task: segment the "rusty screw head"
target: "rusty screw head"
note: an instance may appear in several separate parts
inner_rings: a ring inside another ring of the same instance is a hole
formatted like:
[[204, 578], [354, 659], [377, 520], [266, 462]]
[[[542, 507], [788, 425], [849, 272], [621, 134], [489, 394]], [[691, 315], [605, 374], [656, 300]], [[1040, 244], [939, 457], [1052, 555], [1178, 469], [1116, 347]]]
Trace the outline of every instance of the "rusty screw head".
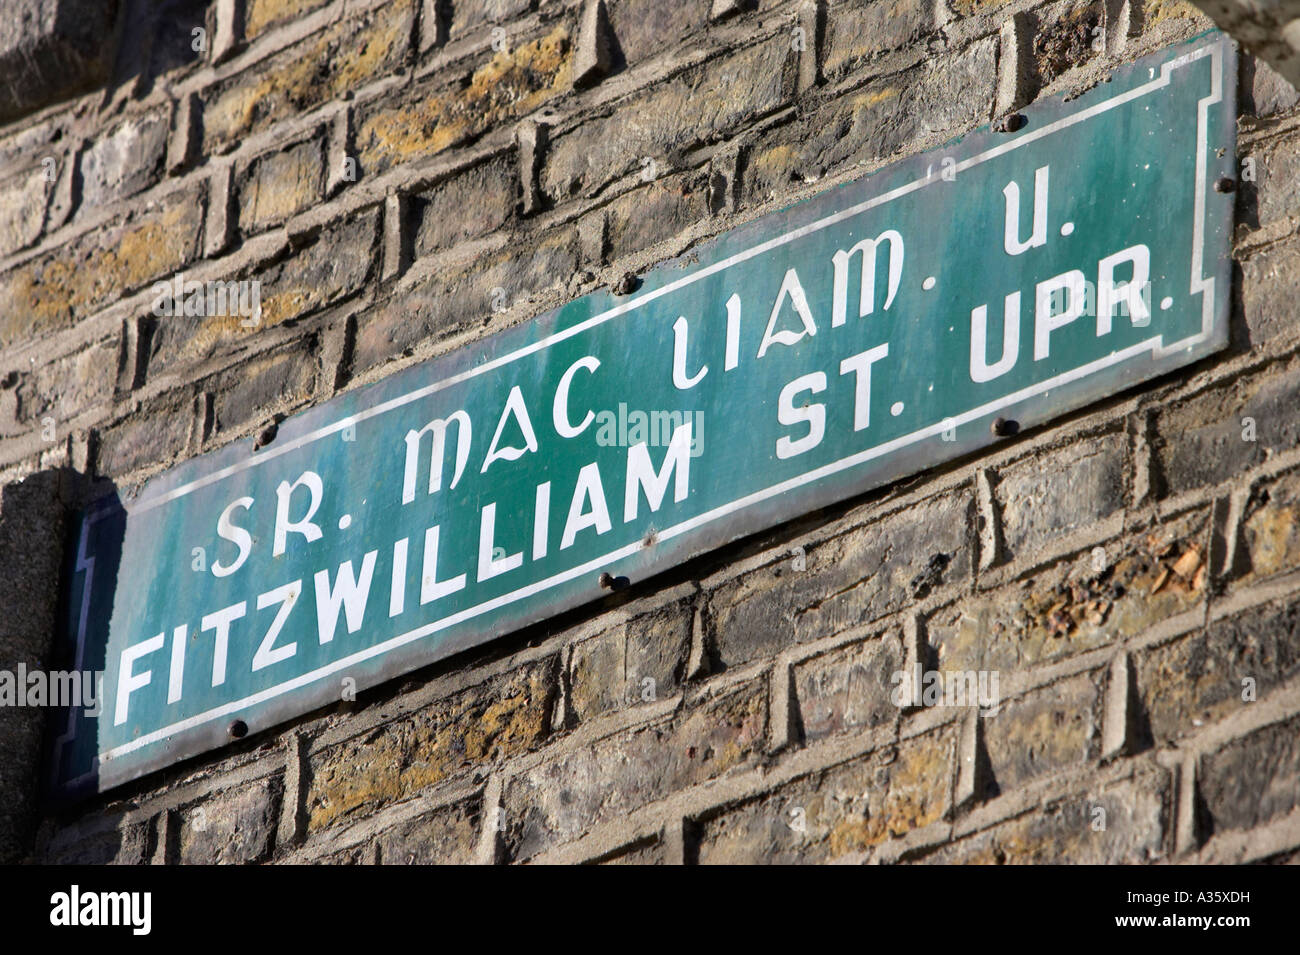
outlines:
[[994, 131], [1006, 133], [1014, 132], [1022, 128], [1026, 123], [1025, 117], [1017, 113], [1012, 113], [1004, 116], [995, 121], [992, 127]]
[[991, 424], [991, 432], [996, 436], [1009, 436], [1015, 434], [1018, 430], [1018, 426], [1016, 422], [1000, 417], [996, 417]]
[[240, 739], [247, 735], [248, 727], [244, 720], [236, 719], [229, 725], [228, 732], [232, 739]]
[[614, 590], [614, 578], [607, 572], [602, 572], [598, 579], [599, 586], [603, 589], [610, 590]]
[[1222, 193], [1230, 193], [1235, 190], [1236, 184], [1234, 180], [1228, 177], [1221, 177], [1215, 181], [1214, 186], [1215, 191]]

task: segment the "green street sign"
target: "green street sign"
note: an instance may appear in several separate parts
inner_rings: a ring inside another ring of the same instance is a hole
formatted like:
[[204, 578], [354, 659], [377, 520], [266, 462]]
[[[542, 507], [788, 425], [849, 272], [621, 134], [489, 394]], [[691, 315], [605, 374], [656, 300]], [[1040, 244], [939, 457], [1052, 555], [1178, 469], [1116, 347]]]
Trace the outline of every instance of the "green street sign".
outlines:
[[69, 710], [53, 735], [52, 790], [64, 798], [105, 789], [248, 732], [257, 732], [391, 678], [606, 595], [611, 582], [639, 582], [686, 559], [800, 514], [995, 443], [994, 419], [1033, 426], [1204, 357], [1227, 344], [1233, 194], [1220, 180], [1235, 180], [1235, 56], [1230, 41], [1215, 32], [1127, 67], [1083, 95], [1027, 109], [1017, 129], [980, 131], [737, 228], [644, 276], [628, 294], [594, 293], [526, 324], [337, 398], [284, 422], [266, 447], [244, 440], [160, 475], [130, 499], [107, 498], [82, 516], [68, 576], [68, 665], [104, 674], [97, 714]]

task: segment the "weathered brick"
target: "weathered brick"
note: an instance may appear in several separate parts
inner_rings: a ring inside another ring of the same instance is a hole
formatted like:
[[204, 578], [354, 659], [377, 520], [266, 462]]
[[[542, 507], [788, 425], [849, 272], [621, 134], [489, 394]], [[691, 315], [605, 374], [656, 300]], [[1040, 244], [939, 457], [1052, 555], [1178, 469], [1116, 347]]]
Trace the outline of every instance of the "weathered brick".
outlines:
[[271, 28], [301, 17], [326, 5], [331, 0], [245, 0], [244, 27], [244, 36], [251, 41]]
[[1242, 581], [1260, 580], [1300, 568], [1300, 474], [1293, 472], [1252, 490], [1241, 529]]
[[866, 641], [831, 651], [800, 663], [794, 670], [800, 718], [805, 741], [811, 742], [826, 736], [851, 730], [877, 728], [894, 720], [900, 712], [891, 701], [894, 674], [903, 670], [904, 658], [901, 640], [896, 633], [887, 633]]
[[375, 253], [380, 215], [378, 207], [369, 207], [328, 225], [290, 256], [280, 258], [253, 273], [240, 272], [213, 281], [259, 283], [260, 321], [245, 313], [252, 304], [252, 285], [240, 289], [240, 308], [227, 308], [227, 314], [208, 316], [171, 315], [155, 318], [149, 342], [148, 376], [152, 377], [200, 362], [214, 356], [235, 351], [261, 331], [310, 314], [353, 297], [363, 289], [377, 267]]
[[436, 76], [422, 84], [365, 106], [357, 122], [355, 141], [362, 171], [369, 176], [402, 162], [433, 155], [540, 107], [546, 102], [569, 89], [572, 54], [571, 25], [558, 23], [542, 36], [510, 49], [484, 54], [487, 59], [465, 82], [448, 82], [446, 76]]
[[1203, 29], [1213, 25], [1205, 15], [1188, 0], [1143, 0], [1143, 19], [1144, 29], [1149, 31], [1163, 23], [1181, 20], [1191, 21]]
[[1104, 40], [1103, 27], [1105, 12], [1101, 2], [1079, 3], [1075, 0], [1040, 9], [1036, 14], [1036, 28], [1031, 46], [1037, 82], [1044, 86], [1070, 70], [1085, 64], [1101, 52], [1100, 41]]
[[114, 824], [107, 826], [97, 819], [98, 825], [71, 825], [58, 830], [40, 855], [39, 860], [42, 864], [69, 865], [137, 865], [145, 863], [149, 838], [148, 823], [122, 824], [120, 820], [109, 820]]
[[[756, 682], [707, 700], [664, 722], [626, 732], [556, 757], [512, 779], [505, 792], [506, 840], [515, 859], [525, 859], [552, 845], [574, 839], [595, 826], [671, 793], [743, 766], [751, 765], [760, 757], [767, 720], [767, 685]], [[600, 785], [583, 785], [583, 780], [600, 780]]]
[[1169, 492], [1174, 493], [1229, 480], [1265, 460], [1270, 454], [1300, 445], [1300, 421], [1293, 412], [1300, 404], [1300, 361], [1274, 366], [1262, 373], [1228, 381], [1162, 411], [1158, 416], [1156, 457]]
[[553, 137], [540, 177], [544, 193], [556, 202], [577, 194], [592, 195], [612, 180], [642, 168], [643, 158], [661, 157], [725, 135], [742, 125], [787, 103], [793, 97], [797, 60], [787, 35], [783, 33], [748, 48], [711, 60], [620, 102], [606, 118], [595, 117]]
[[1166, 853], [1167, 832], [1172, 826], [1172, 782], [1168, 771], [1145, 764], [1132, 777], [1080, 789], [1049, 801], [1037, 808], [924, 856], [919, 862], [946, 864], [1133, 864], [1154, 862]]
[[985, 120], [991, 112], [996, 82], [996, 37], [989, 37], [945, 56], [933, 58], [905, 72], [875, 79], [850, 94], [835, 98], [809, 115], [759, 136], [747, 153], [742, 194], [744, 201], [755, 204], [785, 193], [792, 181], [805, 181], [861, 163], [877, 161], [927, 142], [951, 138]]
[[577, 268], [576, 233], [571, 228], [534, 238], [522, 246], [475, 257], [472, 262], [453, 261], [402, 291], [389, 302], [359, 319], [354, 365], [359, 373], [422, 343], [474, 328], [485, 328], [496, 311], [508, 309], [546, 288], [568, 281]]
[[690, 643], [693, 618], [692, 604], [689, 598], [641, 615], [574, 646], [570, 672], [570, 701], [574, 716], [579, 722], [624, 707], [653, 702], [676, 693], [681, 688]]
[[776, 653], [795, 642], [793, 614], [796, 608], [805, 605], [826, 589], [818, 578], [796, 569], [796, 558], [789, 557], [722, 584], [707, 595], [707, 603], [714, 636], [714, 648], [723, 667], [729, 667]]
[[159, 80], [174, 82], [181, 76], [196, 69], [206, 58], [206, 53], [194, 49], [194, 28], [210, 29], [207, 14], [212, 4], [206, 0], [175, 0], [166, 4], [152, 4], [140, 11], [141, 17], [133, 26], [142, 33], [153, 32], [152, 43], [127, 45], [125, 53], [132, 69], [145, 73], [150, 84], [157, 84]]
[[954, 730], [944, 728], [790, 783], [767, 796], [700, 822], [697, 852], [699, 864], [793, 864], [822, 863], [868, 851], [884, 842], [942, 819], [951, 805], [956, 742]]
[[314, 341], [309, 339], [292, 348], [247, 361], [204, 384], [202, 389], [214, 395], [214, 428], [216, 432], [237, 431], [266, 420], [274, 414], [285, 412], [306, 402], [314, 391], [318, 363], [313, 352]]
[[473, 862], [479, 827], [481, 823], [479, 804], [476, 799], [437, 808], [409, 821], [386, 828], [376, 840], [380, 864], [449, 865], [461, 865]]
[[942, 668], [1012, 670], [1044, 663], [1107, 645], [1118, 638], [1138, 635], [1161, 621], [1193, 608], [1205, 597], [1205, 562], [1203, 545], [1209, 512], [1201, 509], [1169, 521], [1140, 538], [1103, 545], [1099, 554], [1089, 551], [1075, 559], [1060, 561], [1040, 571], [1032, 578], [966, 602], [928, 620], [928, 638], [936, 646]]
[[984, 716], [984, 736], [992, 777], [990, 791], [1005, 792], [1041, 775], [1074, 766], [1099, 756], [1101, 708], [1100, 674], [1084, 673], [1003, 702], [992, 715]]
[[626, 699], [632, 706], [670, 696], [679, 691], [683, 685], [694, 619], [694, 602], [689, 598], [637, 616], [626, 624], [625, 668], [626, 672]]
[[191, 409], [182, 398], [173, 396], [156, 399], [145, 404], [135, 414], [104, 429], [100, 435], [96, 460], [97, 472], [110, 478], [119, 478], [135, 469], [172, 460], [185, 450], [191, 423]]
[[795, 635], [801, 641], [815, 639], [893, 613], [940, 588], [965, 581], [971, 573], [974, 501], [968, 489], [964, 488], [935, 496], [807, 550], [808, 574], [818, 574], [820, 591], [817, 601], [796, 614]]
[[129, 118], [88, 147], [80, 156], [81, 200], [78, 212], [89, 211], [117, 200], [131, 196], [156, 183], [162, 176], [170, 123], [165, 112], [157, 111]]
[[1294, 108], [1300, 101], [1300, 93], [1263, 60], [1242, 52], [1242, 75], [1249, 75], [1250, 82], [1242, 109], [1249, 109], [1256, 117], [1265, 117]]
[[836, 79], [859, 69], [883, 53], [900, 48], [935, 30], [936, 4], [896, 0], [887, 3], [876, 0], [849, 0], [831, 6], [828, 11], [822, 69], [827, 79]]
[[409, 51], [414, 11], [413, 0], [395, 0], [349, 19], [340, 21], [272, 58], [262, 69], [241, 72], [204, 96], [202, 149], [205, 155], [218, 151], [281, 120], [309, 110], [401, 68]]
[[1280, 243], [1254, 253], [1241, 262], [1242, 281], [1241, 286], [1243, 312], [1252, 345], [1258, 346], [1284, 336], [1295, 336], [1300, 330], [1300, 316], [1294, 306], [1300, 295], [1300, 242], [1292, 240]]
[[57, 112], [38, 122], [27, 124], [18, 124], [5, 130], [0, 142], [0, 169], [7, 175], [19, 169], [26, 169], [47, 155], [57, 158], [65, 146], [75, 117], [72, 110]]
[[968, 17], [981, 14], [991, 13], [1009, 4], [1012, 0], [941, 0], [953, 16]]
[[327, 749], [312, 758], [310, 785], [307, 797], [308, 832], [319, 830], [348, 815], [367, 815], [404, 795], [400, 782], [400, 770], [409, 746], [410, 727], [407, 723], [397, 722], [376, 727], [364, 736]]
[[667, 47], [677, 45], [706, 25], [713, 0], [607, 0], [606, 5], [610, 24], [617, 38], [623, 61], [630, 66]]
[[181, 812], [177, 848], [180, 863], [187, 864], [244, 864], [260, 861], [269, 855], [274, 845], [282, 788], [280, 779], [260, 781], [207, 798]]
[[6, 120], [38, 108], [61, 97], [92, 87], [106, 77], [111, 66], [116, 5], [95, 0], [13, 0], [0, 23], [0, 74], [8, 78], [0, 93], [0, 119]]
[[1300, 775], [1300, 718], [1294, 717], [1287, 721], [1263, 727], [1227, 744], [1203, 759], [1197, 781], [1199, 793], [1213, 821], [1215, 831], [1250, 829], [1286, 814], [1300, 805], [1300, 789], [1295, 784]]
[[255, 158], [236, 171], [235, 184], [239, 227], [246, 235], [279, 223], [319, 202], [324, 194], [324, 170], [323, 143], [319, 136]]
[[1124, 508], [1127, 438], [1122, 432], [1091, 438], [1081, 439], [1049, 455], [1031, 458], [1002, 471], [996, 492], [1003, 509], [1003, 542], [1010, 558], [1034, 558], [1046, 545], [1068, 532], [1086, 527]]
[[1254, 188], [1258, 226], [1267, 225], [1278, 219], [1292, 217], [1300, 214], [1300, 146], [1296, 137], [1292, 136], [1256, 145], [1253, 150], [1255, 183]]
[[367, 845], [360, 846], [329, 853], [309, 860], [314, 865], [341, 866], [352, 866], [372, 864], [374, 860], [374, 849]]
[[1166, 745], [1251, 703], [1244, 700], [1246, 678], [1253, 680], [1256, 699], [1261, 699], [1288, 678], [1300, 673], [1300, 604], [1281, 607], [1268, 605], [1212, 623], [1205, 631], [1197, 631], [1143, 652], [1136, 659], [1137, 686], [1150, 736], [1157, 745]]
[[691, 172], [683, 175], [667, 176], [638, 187], [610, 203], [606, 210], [608, 221], [606, 242], [608, 256], [611, 261], [639, 252], [680, 233], [708, 216], [708, 190], [706, 173]]
[[622, 626], [574, 645], [570, 669], [571, 694], [569, 698], [574, 718], [580, 722], [623, 707], [625, 691], [625, 661], [626, 637]]
[[52, 417], [58, 422], [64, 422], [109, 398], [114, 390], [119, 356], [119, 344], [115, 338], [96, 343], [73, 355], [41, 364], [22, 380], [17, 389], [18, 400], [17, 419], [20, 424], [36, 428], [45, 417]]
[[502, 24], [517, 18], [528, 12], [531, 6], [531, 0], [460, 0], [451, 5], [451, 16], [449, 24], [449, 36], [454, 39], [474, 31], [485, 24]]
[[360, 290], [374, 273], [376, 266], [375, 250], [378, 234], [380, 213], [378, 207], [368, 207], [327, 226], [310, 242], [284, 261], [263, 270], [258, 277], [262, 284], [262, 327], [274, 326], [288, 319], [300, 317], [351, 297]]
[[547, 738], [558, 688], [558, 659], [547, 658], [417, 713], [412, 720], [409, 757], [401, 772], [401, 784], [410, 793], [482, 763], [533, 750]]
[[513, 213], [517, 200], [517, 175], [513, 157], [498, 157], [463, 171], [425, 191], [410, 196], [409, 211], [415, 256], [419, 257], [450, 247], [461, 241], [489, 233], [505, 224]]
[[719, 663], [731, 666], [775, 652], [798, 641], [818, 639], [896, 611], [940, 585], [961, 579], [970, 573], [969, 523], [972, 498], [967, 491], [941, 495], [823, 542], [715, 587], [708, 597]]
[[343, 817], [371, 813], [382, 806], [482, 764], [525, 752], [541, 744], [548, 734], [558, 681], [556, 659], [550, 657], [436, 702], [402, 720], [377, 727], [368, 734], [334, 746], [314, 756], [307, 805], [310, 831], [316, 831]]
[[0, 181], [0, 255], [5, 255], [30, 245], [36, 241], [41, 234], [45, 217], [47, 201], [53, 184], [47, 180], [45, 173], [47, 166], [39, 164], [7, 177]]
[[197, 258], [201, 245], [204, 204], [204, 193], [197, 186], [142, 205], [132, 215], [86, 233], [59, 249], [37, 256], [0, 277], [0, 348], [72, 325], [74, 320], [158, 278], [165, 277]]

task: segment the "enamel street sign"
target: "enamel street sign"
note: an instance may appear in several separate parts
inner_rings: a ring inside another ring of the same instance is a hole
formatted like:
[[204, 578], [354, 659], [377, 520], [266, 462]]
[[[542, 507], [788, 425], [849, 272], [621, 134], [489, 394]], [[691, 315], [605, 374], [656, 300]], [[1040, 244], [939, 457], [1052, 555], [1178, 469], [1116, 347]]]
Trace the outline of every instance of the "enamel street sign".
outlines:
[[336, 398], [282, 423], [270, 445], [240, 441], [155, 478], [130, 500], [108, 499], [83, 514], [68, 571], [68, 657], [75, 668], [104, 674], [96, 713], [67, 711], [53, 734], [52, 787], [62, 797], [103, 790], [248, 732], [255, 733], [365, 688], [605, 595], [610, 579], [636, 582], [696, 555], [806, 512], [992, 444], [996, 417], [1030, 427], [1207, 356], [1227, 343], [1233, 196], [1215, 182], [1235, 178], [1235, 56], [1229, 41], [1215, 32], [1127, 67], [1076, 99], [1038, 104], [1012, 132], [983, 128], [934, 152], [907, 160], [740, 227], [650, 272], [630, 294], [594, 293], [531, 322]]

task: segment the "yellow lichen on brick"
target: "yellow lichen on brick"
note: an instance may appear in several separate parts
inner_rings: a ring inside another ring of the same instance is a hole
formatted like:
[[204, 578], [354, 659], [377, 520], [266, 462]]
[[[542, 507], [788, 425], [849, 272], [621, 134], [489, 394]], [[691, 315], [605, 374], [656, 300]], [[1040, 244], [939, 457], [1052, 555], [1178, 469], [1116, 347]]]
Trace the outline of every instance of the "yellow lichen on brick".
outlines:
[[46, 330], [69, 325], [75, 317], [106, 306], [121, 295], [135, 291], [156, 280], [167, 278], [196, 256], [204, 205], [196, 196], [189, 201], [174, 201], [156, 215], [138, 222], [90, 234], [59, 250], [57, 258], [27, 262], [8, 277], [0, 277], [0, 307], [4, 311], [0, 324], [0, 344], [10, 344]]
[[828, 844], [831, 858], [862, 851], [940, 820], [947, 809], [952, 776], [952, 736], [947, 733], [937, 733], [904, 743], [896, 759], [876, 770], [864, 796], [867, 804], [859, 808], [852, 799], [844, 809], [839, 800], [832, 799], [828, 807], [826, 795], [819, 799], [818, 814], [828, 812], [832, 816], [848, 812], [829, 827]]
[[890, 86], [858, 96], [853, 99], [854, 112], [868, 109], [888, 99], [898, 96], [900, 89]]
[[[188, 342], [186, 351], [191, 354], [201, 355], [227, 349], [230, 343], [257, 333], [261, 329], [276, 323], [266, 321], [264, 308], [262, 320], [257, 325], [247, 324], [251, 319], [238, 314], [225, 316], [212, 316], [203, 318], [199, 328]], [[290, 316], [285, 314], [277, 320], [281, 321]]]
[[[295, 288], [269, 296], [262, 301], [261, 322], [259, 327], [272, 327], [303, 313], [313, 308], [322, 301], [322, 297], [309, 289]], [[221, 332], [230, 331], [223, 328]]]
[[530, 673], [527, 679], [516, 678], [484, 707], [479, 699], [467, 698], [450, 710], [442, 709], [419, 721], [413, 726], [409, 756], [400, 773], [400, 789], [403, 794], [409, 794], [447, 778], [461, 768], [526, 752], [544, 738], [549, 729], [548, 691], [544, 669]]
[[1204, 16], [1188, 0], [1149, 0], [1144, 5], [1144, 15], [1145, 27], [1149, 29], [1163, 21], [1177, 19], [1199, 19]]
[[309, 829], [316, 830], [326, 826], [336, 819], [361, 806], [373, 808], [396, 798], [400, 795], [399, 770], [405, 746], [401, 729], [385, 729], [378, 731], [364, 740], [338, 747], [314, 768], [307, 804]]
[[985, 13], [1007, 5], [1011, 0], [953, 0], [952, 7], [953, 11], [962, 17], [966, 17], [981, 13]]
[[258, 162], [241, 196], [241, 224], [246, 230], [282, 221], [313, 204], [320, 198], [322, 186], [322, 158], [319, 143], [309, 142], [288, 150], [265, 157]]
[[571, 51], [568, 30], [557, 26], [548, 35], [508, 51], [501, 51], [473, 74], [467, 87], [447, 90], [416, 102], [376, 113], [362, 123], [356, 139], [367, 169], [438, 152], [501, 121], [529, 112], [570, 87]]
[[396, 69], [399, 53], [405, 50], [409, 39], [411, 10], [409, 2], [395, 3], [377, 12], [374, 21], [355, 31], [354, 20], [337, 24], [307, 43], [302, 55], [259, 74], [254, 82], [230, 86], [204, 106], [204, 152], [262, 128], [276, 120], [307, 111], [381, 76], [386, 65]]
[[330, 0], [248, 0], [245, 17], [245, 37], [251, 40], [271, 26], [288, 21], [326, 5]]
[[1297, 522], [1297, 510], [1292, 500], [1282, 503], [1270, 504], [1255, 511], [1245, 522], [1244, 537], [1249, 549], [1250, 567], [1249, 578], [1262, 578], [1300, 566], [1300, 526]]

